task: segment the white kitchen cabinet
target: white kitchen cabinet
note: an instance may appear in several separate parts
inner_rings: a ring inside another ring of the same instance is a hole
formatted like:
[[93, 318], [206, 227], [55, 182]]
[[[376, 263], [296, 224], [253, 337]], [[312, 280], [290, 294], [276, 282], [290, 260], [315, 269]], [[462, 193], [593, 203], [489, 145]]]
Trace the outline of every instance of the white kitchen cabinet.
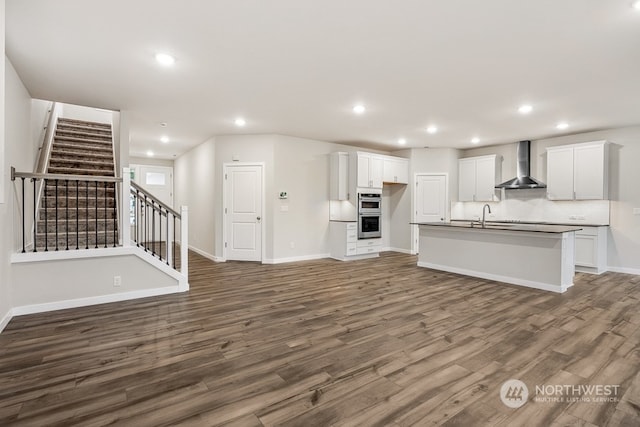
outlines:
[[409, 166], [408, 159], [390, 156], [383, 156], [383, 183], [400, 184], [409, 184]]
[[500, 170], [498, 162], [499, 156], [495, 155], [483, 156], [459, 159], [459, 201], [493, 201], [497, 200], [495, 186], [500, 180]]
[[575, 265], [576, 271], [599, 274], [607, 271], [607, 226], [602, 226], [596, 227], [586, 226], [581, 230], [575, 232]]
[[358, 240], [357, 235], [357, 222], [330, 221], [330, 256], [335, 259], [344, 261], [377, 257], [381, 247], [381, 239], [370, 239]]
[[356, 188], [382, 189], [383, 175], [383, 159], [381, 155], [363, 152], [357, 152], [355, 153], [351, 153], [351, 160], [350, 165], [354, 169], [351, 173], [355, 175]]
[[603, 200], [608, 198], [608, 152], [606, 140], [587, 143], [567, 145], [547, 148], [547, 197], [551, 200]]
[[348, 166], [349, 158], [347, 152], [334, 152], [330, 154], [330, 200], [336, 200], [343, 201], [349, 199], [349, 185]]

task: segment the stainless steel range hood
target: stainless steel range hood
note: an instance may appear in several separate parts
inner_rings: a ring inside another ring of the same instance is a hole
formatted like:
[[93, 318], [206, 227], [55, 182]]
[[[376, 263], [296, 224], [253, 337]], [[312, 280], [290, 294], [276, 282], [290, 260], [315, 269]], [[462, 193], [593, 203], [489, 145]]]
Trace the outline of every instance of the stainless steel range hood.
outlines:
[[517, 176], [496, 186], [495, 188], [514, 189], [546, 188], [546, 184], [543, 183], [530, 176], [530, 140], [518, 142], [517, 149]]

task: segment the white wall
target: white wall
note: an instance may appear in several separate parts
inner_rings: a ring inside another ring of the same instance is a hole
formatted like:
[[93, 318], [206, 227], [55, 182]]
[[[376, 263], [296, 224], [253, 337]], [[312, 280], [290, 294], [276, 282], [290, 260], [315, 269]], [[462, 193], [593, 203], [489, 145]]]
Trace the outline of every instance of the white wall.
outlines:
[[107, 110], [99, 109], [87, 106], [80, 106], [72, 104], [63, 104], [60, 116], [66, 118], [108, 124], [112, 124], [113, 118], [113, 112]]
[[162, 159], [147, 157], [133, 157], [133, 156], [129, 158], [130, 165], [136, 164], [141, 165], [151, 166], [155, 166], [174, 167], [174, 160], [166, 159]]
[[188, 206], [189, 212], [189, 246], [213, 259], [215, 250], [214, 216], [219, 214], [214, 204], [215, 194], [215, 142], [213, 138], [192, 149], [175, 160], [174, 165], [174, 207], [178, 208], [184, 205]]
[[[280, 260], [329, 255], [329, 154], [339, 149], [334, 144], [318, 141], [278, 135], [274, 137], [274, 181], [273, 192], [267, 194], [267, 199], [273, 203], [271, 214], [273, 218], [273, 259]], [[288, 199], [281, 201], [278, 197], [280, 191], [287, 191]], [[281, 206], [286, 206], [289, 211], [283, 212]]]
[[[33, 145], [39, 150], [43, 143], [49, 116], [48, 114], [53, 102], [36, 99], [31, 99], [31, 140]], [[33, 167], [30, 171], [36, 172], [37, 162], [38, 155], [33, 163]]]

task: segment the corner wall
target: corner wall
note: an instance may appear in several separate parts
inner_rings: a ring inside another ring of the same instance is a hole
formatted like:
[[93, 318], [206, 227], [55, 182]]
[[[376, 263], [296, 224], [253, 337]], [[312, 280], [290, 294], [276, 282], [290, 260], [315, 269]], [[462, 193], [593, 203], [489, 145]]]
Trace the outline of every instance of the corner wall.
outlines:
[[183, 205], [189, 206], [189, 247], [209, 258], [215, 258], [215, 240], [214, 219], [218, 214], [214, 204], [216, 184], [215, 163], [215, 139], [211, 138], [177, 158], [174, 162], [174, 208], [178, 208]]
[[6, 200], [10, 183], [7, 165], [7, 160], [5, 138], [5, 107], [6, 97], [5, 92], [6, 88], [5, 83], [5, 0], [0, 0], [0, 331], [2, 331], [10, 319], [12, 307], [10, 289], [9, 271], [10, 243], [9, 232], [11, 232], [11, 209]]

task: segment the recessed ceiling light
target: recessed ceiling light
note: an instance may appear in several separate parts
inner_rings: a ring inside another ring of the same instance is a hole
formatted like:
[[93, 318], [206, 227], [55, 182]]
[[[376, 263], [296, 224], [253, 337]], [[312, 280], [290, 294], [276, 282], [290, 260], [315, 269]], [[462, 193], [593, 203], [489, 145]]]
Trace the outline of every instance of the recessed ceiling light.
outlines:
[[167, 123], [165, 122], [161, 122], [160, 125], [162, 127], [167, 127]]
[[407, 142], [405, 138], [401, 138], [399, 139], [398, 140], [398, 144], [401, 145], [405, 145]]
[[640, 11], [640, 0], [635, 1], [632, 5], [632, 6], [635, 10]]
[[353, 112], [357, 114], [363, 114], [366, 110], [364, 105], [360, 104], [353, 106]]
[[234, 122], [236, 126], [241, 127], [245, 126], [246, 124], [246, 120], [242, 118], [236, 118]]
[[526, 104], [519, 107], [518, 110], [521, 114], [527, 114], [531, 112], [532, 110], [532, 106]]
[[148, 151], [146, 152], [148, 153], [146, 153], [148, 157], [152, 157], [154, 156], [154, 152], [150, 150]]
[[170, 142], [169, 141], [169, 137], [167, 136], [162, 136], [161, 138], [161, 142], [166, 143]]
[[561, 130], [566, 129], [569, 127], [569, 124], [565, 122], [561, 122], [556, 125], [556, 128]]
[[430, 134], [435, 134], [438, 130], [439, 129], [435, 126], [430, 126], [425, 130]]
[[471, 139], [471, 143], [474, 144], [478, 144], [480, 141], [481, 140], [477, 137], [475, 137]]
[[160, 64], [164, 66], [170, 66], [174, 64], [176, 59], [172, 56], [168, 54], [164, 53], [157, 53], [155, 56], [156, 61]]

